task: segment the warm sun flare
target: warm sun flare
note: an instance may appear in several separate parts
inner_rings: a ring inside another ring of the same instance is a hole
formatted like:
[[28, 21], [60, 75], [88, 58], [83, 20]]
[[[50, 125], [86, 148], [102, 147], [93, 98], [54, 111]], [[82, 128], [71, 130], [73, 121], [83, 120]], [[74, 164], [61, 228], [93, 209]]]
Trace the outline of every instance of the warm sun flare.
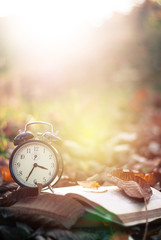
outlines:
[[29, 56], [30, 65], [35, 69], [36, 68], [35, 63], [40, 64], [39, 58], [43, 57], [43, 66], [46, 66], [50, 68], [50, 63], [54, 61], [54, 63], [61, 62], [61, 65], [70, 58], [77, 52], [82, 51], [84, 42], [90, 40], [90, 34], [94, 28], [101, 27], [101, 25], [111, 17], [114, 12], [128, 13], [134, 5], [141, 3], [144, 0], [68, 0], [14, 0], [16, 1], [8, 0], [0, 1], [0, 16], [5, 18], [10, 17], [10, 24], [8, 24], [7, 34], [7, 38], [13, 40], [13, 48], [18, 47], [17, 51], [20, 51], [20, 55], [24, 54], [26, 60]]
[[99, 26], [108, 18], [115, 12], [120, 12], [125, 13], [129, 12], [134, 4], [142, 2], [144, 0], [111, 0], [113, 1], [105, 0], [55, 0], [35, 0], [31, 1], [19, 0], [11, 1], [13, 0], [7, 0], [3, 1], [0, 1], [0, 17], [3, 17], [11, 15], [16, 15], [21, 19], [21, 23], [27, 28], [35, 35], [39, 35], [44, 38], [47, 37], [51, 37], [52, 33], [56, 34], [61, 37], [72, 35], [77, 29], [88, 25]]

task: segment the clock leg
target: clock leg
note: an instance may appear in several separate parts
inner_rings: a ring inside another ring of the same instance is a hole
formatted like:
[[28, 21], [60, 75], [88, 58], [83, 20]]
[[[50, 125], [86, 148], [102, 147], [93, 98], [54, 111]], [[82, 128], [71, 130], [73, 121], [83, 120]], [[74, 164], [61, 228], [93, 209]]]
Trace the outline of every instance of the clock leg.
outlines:
[[51, 185], [48, 186], [52, 193], [54, 193], [54, 191]]

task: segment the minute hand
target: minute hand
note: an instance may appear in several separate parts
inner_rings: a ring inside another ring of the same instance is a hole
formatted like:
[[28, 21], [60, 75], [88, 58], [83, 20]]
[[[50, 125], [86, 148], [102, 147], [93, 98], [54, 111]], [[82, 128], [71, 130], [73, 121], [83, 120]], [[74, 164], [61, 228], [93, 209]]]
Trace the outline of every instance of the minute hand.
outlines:
[[35, 167], [35, 165], [33, 165], [33, 167], [30, 172], [28, 176], [26, 177], [26, 181], [28, 181], [28, 179], [33, 171]]

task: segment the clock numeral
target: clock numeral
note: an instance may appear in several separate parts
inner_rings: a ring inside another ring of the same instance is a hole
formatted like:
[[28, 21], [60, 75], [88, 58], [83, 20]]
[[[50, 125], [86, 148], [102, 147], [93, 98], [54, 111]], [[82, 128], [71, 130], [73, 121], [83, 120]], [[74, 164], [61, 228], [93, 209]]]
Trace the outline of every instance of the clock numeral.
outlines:
[[25, 157], [24, 153], [23, 155], [22, 153], [20, 156], [20, 159], [24, 159]]
[[22, 171], [19, 171], [18, 174], [18, 176], [22, 176]]
[[54, 163], [52, 162], [51, 164], [51, 168], [54, 168]]
[[43, 183], [46, 183], [46, 179], [47, 178], [43, 177]]
[[39, 149], [39, 147], [38, 146], [34, 146], [34, 151], [38, 151]]
[[31, 153], [31, 149], [29, 148], [27, 148], [27, 153]]
[[17, 167], [19, 168], [21, 164], [19, 163], [21, 162], [17, 162]]
[[45, 147], [43, 150], [43, 153], [45, 153]]
[[49, 172], [49, 176], [51, 176], [51, 172]]
[[52, 154], [50, 154], [49, 157], [49, 159], [52, 159]]

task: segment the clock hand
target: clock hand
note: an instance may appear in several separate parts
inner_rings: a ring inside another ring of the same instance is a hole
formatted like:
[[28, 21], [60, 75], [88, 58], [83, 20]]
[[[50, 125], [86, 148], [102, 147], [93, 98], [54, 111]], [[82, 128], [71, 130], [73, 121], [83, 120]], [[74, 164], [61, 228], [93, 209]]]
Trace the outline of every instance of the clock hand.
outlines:
[[34, 162], [33, 167], [30, 172], [28, 176], [27, 175], [26, 180], [27, 182], [29, 178], [33, 171], [35, 167], [38, 167], [43, 169], [48, 170], [48, 168], [46, 168], [37, 164], [36, 162], [35, 164]]
[[37, 163], [35, 163], [34, 162], [33, 167], [30, 172], [28, 176], [26, 177], [26, 181], [28, 181], [28, 179], [33, 171], [36, 166], [37, 168]]
[[47, 170], [49, 169], [42, 166], [38, 165], [37, 166], [37, 167]]

